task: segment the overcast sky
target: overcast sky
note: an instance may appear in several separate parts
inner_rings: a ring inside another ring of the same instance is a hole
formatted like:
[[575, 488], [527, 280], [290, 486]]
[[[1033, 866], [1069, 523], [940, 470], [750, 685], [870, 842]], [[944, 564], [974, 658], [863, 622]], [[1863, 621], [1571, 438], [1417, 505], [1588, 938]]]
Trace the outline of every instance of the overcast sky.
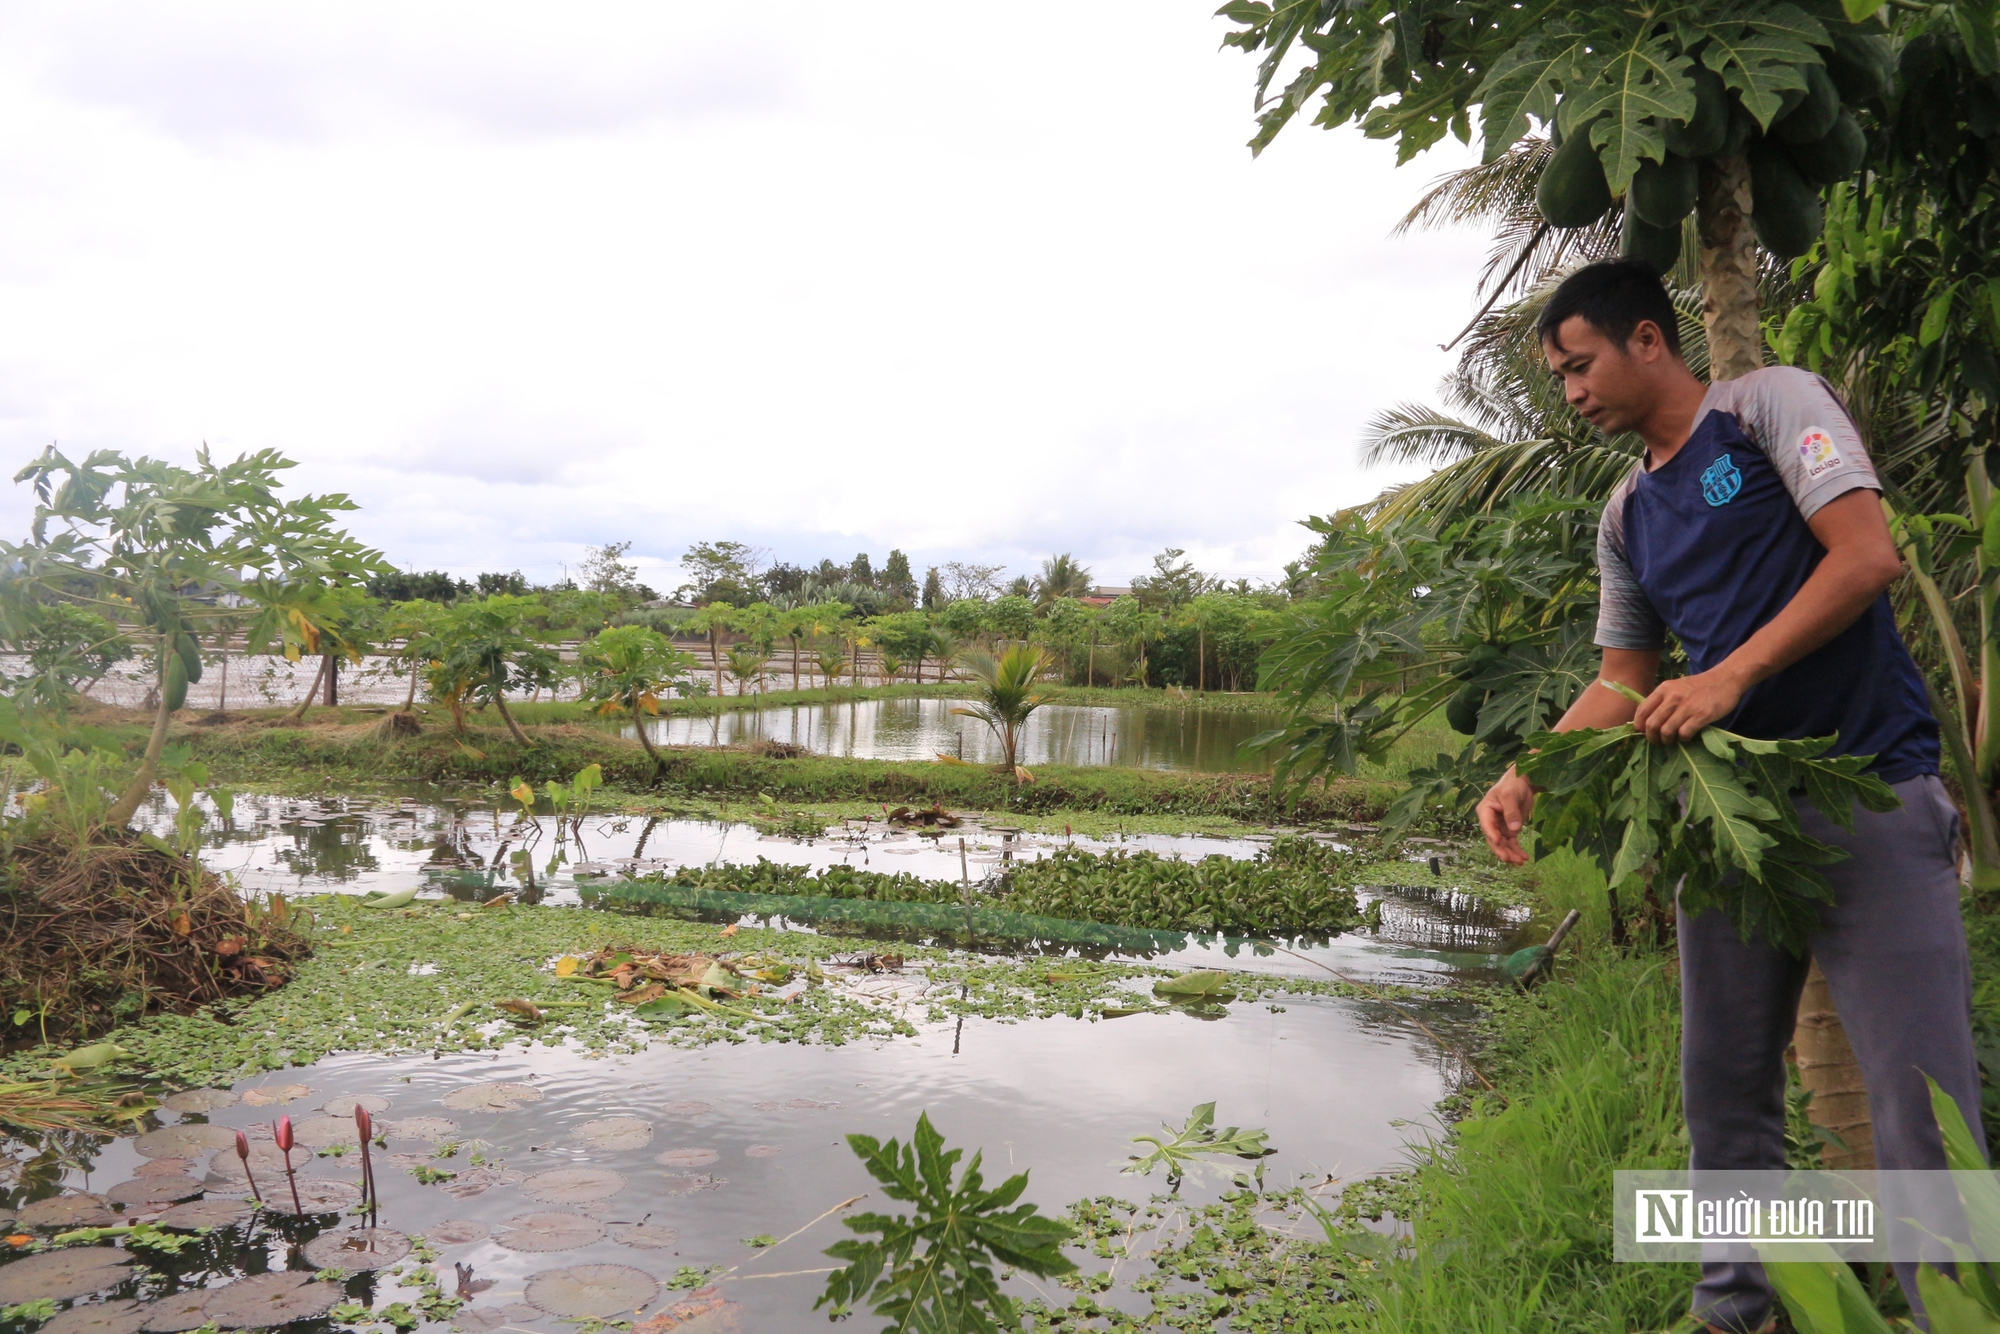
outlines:
[[[202, 440], [223, 455], [272, 446], [300, 461], [297, 484], [356, 497], [355, 530], [404, 567], [555, 575], [593, 543], [631, 539], [649, 581], [667, 588], [690, 541], [733, 537], [798, 562], [903, 547], [915, 565], [981, 559], [1025, 572], [1050, 551], [1074, 551], [1104, 583], [1125, 583], [1167, 544], [1232, 577], [1269, 578], [1305, 544], [1295, 520], [1367, 498], [1398, 475], [1359, 468], [1354, 441], [1369, 415], [1402, 398], [1429, 397], [1448, 360], [1438, 348], [1468, 317], [1483, 235], [1387, 233], [1429, 180], [1469, 159], [1451, 142], [1397, 170], [1392, 146], [1298, 124], [1253, 162], [1250, 59], [1220, 47], [1213, 0], [1097, 0], [1060, 10], [942, 5], [902, 11], [819, 3], [103, 4], [69, 1], [0, 7], [0, 458], [9, 473], [50, 441], [188, 459]], [[18, 532], [30, 502], [12, 487], [4, 522]]]

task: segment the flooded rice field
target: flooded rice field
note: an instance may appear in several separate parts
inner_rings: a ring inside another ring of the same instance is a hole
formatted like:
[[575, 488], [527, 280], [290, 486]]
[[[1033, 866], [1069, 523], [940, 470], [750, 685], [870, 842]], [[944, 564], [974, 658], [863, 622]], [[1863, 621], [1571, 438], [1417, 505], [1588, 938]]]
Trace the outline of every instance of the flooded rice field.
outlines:
[[[959, 702], [941, 699], [887, 699], [738, 711], [707, 718], [665, 717], [645, 724], [654, 743], [681, 746], [726, 745], [763, 740], [795, 745], [813, 754], [876, 760], [931, 760], [940, 754], [986, 765], [1002, 759], [993, 734], [980, 721], [950, 712]], [[1197, 709], [1098, 707], [1050, 704], [1035, 711], [1024, 728], [1019, 758], [1022, 765], [1120, 766], [1206, 772], [1264, 772], [1271, 766], [1267, 756], [1242, 751], [1242, 744], [1259, 733], [1283, 725], [1285, 715], [1259, 712], [1209, 712]]]
[[[869, 953], [845, 982], [910, 1022], [846, 1042], [659, 1041], [592, 1055], [558, 1034], [512, 1042], [504, 1020], [486, 1049], [336, 1055], [217, 1088], [173, 1092], [136, 1137], [53, 1131], [0, 1141], [0, 1330], [8, 1334], [174, 1334], [206, 1328], [544, 1334], [807, 1331], [828, 1320], [815, 1306], [850, 1215], [908, 1208], [884, 1197], [845, 1137], [907, 1140], [925, 1114], [950, 1147], [983, 1153], [987, 1186], [1026, 1170], [1026, 1199], [1056, 1217], [1077, 1201], [1109, 1196], [1140, 1202], [1169, 1190], [1163, 1172], [1133, 1176], [1134, 1137], [1180, 1126], [1199, 1105], [1213, 1102], [1217, 1126], [1258, 1127], [1274, 1152], [1258, 1164], [1268, 1190], [1309, 1187], [1330, 1201], [1345, 1184], [1400, 1165], [1466, 1069], [1437, 1029], [1448, 1005], [1304, 988], [1090, 1012], [924, 1017], [925, 968]], [[243, 798], [206, 832], [205, 861], [257, 891], [357, 893], [424, 886], [422, 902], [515, 895], [542, 913], [595, 915], [601, 887], [647, 871], [764, 858], [796, 865], [873, 867], [972, 883], [1069, 841], [971, 822], [930, 839], [870, 822], [809, 839], [771, 837], [744, 823], [591, 816], [559, 822], [431, 797]], [[1434, 887], [1363, 886], [1372, 925], [1330, 940], [1286, 942], [1158, 932], [1128, 955], [1168, 972], [1201, 968], [1425, 986], [1489, 970], [1522, 939], [1522, 917], [1454, 889], [1445, 873]], [[1094, 1301], [1136, 1314], [1168, 1300], [1216, 1313], [1229, 1304], [1198, 1274], [1156, 1270], [1139, 1244], [1130, 1257], [1072, 1247]], [[1185, 1243], [1246, 1161], [1191, 1171], [1149, 1225], [1164, 1244]], [[1077, 844], [1248, 858], [1270, 841], [1146, 835]], [[1070, 952], [1062, 940], [938, 939], [975, 964]], [[1004, 1290], [1062, 1307], [1078, 1289], [1007, 1270]], [[779, 916], [765, 923], [804, 932], [847, 929]], [[365, 1161], [355, 1107], [373, 1118]], [[1276, 1230], [1299, 1226], [1297, 1214], [1263, 1217]]]

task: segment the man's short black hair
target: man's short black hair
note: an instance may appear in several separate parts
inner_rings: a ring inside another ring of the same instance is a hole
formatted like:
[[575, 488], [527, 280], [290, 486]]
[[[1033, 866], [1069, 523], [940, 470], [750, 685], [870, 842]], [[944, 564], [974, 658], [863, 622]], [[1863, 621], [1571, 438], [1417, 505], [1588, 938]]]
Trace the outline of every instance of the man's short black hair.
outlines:
[[1538, 340], [1561, 347], [1558, 331], [1563, 323], [1575, 315], [1619, 346], [1624, 348], [1639, 323], [1650, 320], [1660, 328], [1667, 347], [1677, 356], [1681, 355], [1678, 315], [1659, 275], [1649, 264], [1637, 259], [1620, 258], [1595, 261], [1564, 278], [1543, 308], [1536, 326]]

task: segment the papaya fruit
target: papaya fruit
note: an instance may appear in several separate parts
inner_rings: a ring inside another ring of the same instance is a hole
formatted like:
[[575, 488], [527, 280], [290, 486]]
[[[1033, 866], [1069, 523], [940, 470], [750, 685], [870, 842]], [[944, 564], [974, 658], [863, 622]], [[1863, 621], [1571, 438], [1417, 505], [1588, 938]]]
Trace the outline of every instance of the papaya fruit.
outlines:
[[1631, 207], [1629, 199], [1621, 227], [1619, 252], [1622, 257], [1644, 261], [1658, 273], [1666, 274], [1678, 263], [1682, 248], [1682, 225], [1679, 221], [1667, 226], [1656, 226], [1646, 221]]
[[1536, 198], [1539, 211], [1554, 226], [1567, 229], [1587, 226], [1602, 217], [1611, 204], [1611, 196], [1601, 161], [1586, 127], [1578, 127], [1555, 153], [1544, 170], [1537, 186]]
[[1820, 236], [1823, 226], [1823, 209], [1819, 191], [1801, 176], [1787, 155], [1768, 146], [1750, 156], [1753, 228], [1760, 243], [1775, 255], [1789, 259], [1804, 253]]
[[1729, 158], [1741, 156], [1762, 136], [1762, 131], [1753, 116], [1732, 97], [1730, 101], [1730, 113], [1723, 144], [1714, 156], [1718, 158]]
[[1484, 689], [1469, 682], [1452, 696], [1445, 708], [1446, 721], [1454, 731], [1467, 736], [1474, 735], [1477, 730], [1479, 713], [1486, 699], [1487, 693]]
[[1879, 34], [1835, 31], [1832, 50], [1825, 55], [1827, 72], [1843, 101], [1851, 105], [1857, 105], [1885, 96], [1891, 88], [1895, 66], [1895, 55], [1887, 37]]
[[1698, 191], [1698, 169], [1695, 160], [1669, 153], [1664, 162], [1643, 162], [1633, 177], [1627, 196], [1627, 213], [1636, 212], [1641, 221], [1660, 228], [1675, 226], [1695, 208]]
[[201, 680], [202, 666], [198, 642], [192, 634], [185, 632], [180, 632], [175, 635], [175, 650], [182, 662], [185, 676], [190, 683], [197, 683]]
[[1789, 145], [1785, 153], [1802, 178], [1812, 185], [1825, 186], [1847, 179], [1859, 170], [1865, 157], [1867, 146], [1866, 136], [1853, 115], [1843, 109], [1827, 136], [1815, 142]]
[[1698, 66], [1693, 72], [1696, 100], [1695, 111], [1687, 122], [1665, 124], [1663, 128], [1667, 148], [1672, 153], [1688, 159], [1700, 159], [1715, 156], [1722, 147], [1729, 128], [1729, 99], [1727, 89], [1720, 76], [1705, 66]]
[[184, 664], [177, 651], [164, 654], [162, 680], [162, 699], [169, 713], [184, 707], [188, 682]]
[[1816, 142], [1829, 133], [1841, 111], [1840, 95], [1824, 67], [1816, 64], [1804, 67], [1807, 83], [1806, 95], [1792, 111], [1773, 123], [1772, 134], [1784, 143], [1795, 144]]

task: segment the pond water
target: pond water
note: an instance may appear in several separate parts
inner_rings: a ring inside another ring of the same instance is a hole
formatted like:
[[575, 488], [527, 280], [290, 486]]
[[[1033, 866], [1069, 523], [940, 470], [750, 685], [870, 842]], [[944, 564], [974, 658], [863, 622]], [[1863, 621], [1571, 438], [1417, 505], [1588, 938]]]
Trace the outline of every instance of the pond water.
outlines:
[[[810, 753], [862, 759], [931, 760], [941, 754], [978, 763], [997, 763], [1002, 757], [996, 740], [982, 721], [950, 712], [967, 702], [939, 699], [887, 699], [735, 711], [708, 718], [666, 717], [645, 724], [654, 743], [681, 746], [727, 745], [763, 740], [798, 745]], [[1106, 765], [1213, 772], [1265, 772], [1271, 765], [1267, 756], [1242, 752], [1242, 742], [1284, 723], [1285, 715], [1275, 713], [1048, 705], [1034, 712], [1023, 731], [1018, 758], [1022, 765]]]
[[[525, 1304], [552, 1289], [535, 1276], [603, 1264], [638, 1271], [630, 1304], [667, 1319], [649, 1329], [800, 1331], [825, 1327], [812, 1305], [824, 1282], [824, 1249], [846, 1234], [835, 1206], [893, 1210], [842, 1138], [852, 1132], [905, 1140], [924, 1111], [951, 1145], [984, 1152], [987, 1183], [1029, 1170], [1027, 1198], [1053, 1214], [1086, 1195], [1142, 1198], [1166, 1184], [1121, 1173], [1131, 1140], [1214, 1100], [1221, 1124], [1266, 1127], [1278, 1152], [1265, 1163], [1270, 1182], [1352, 1180], [1403, 1161], [1401, 1119], [1422, 1120], [1447, 1089], [1449, 1072], [1395, 1012], [1332, 998], [1297, 997], [1281, 1007], [1237, 1004], [1219, 1021], [1170, 1014], [1092, 1023], [1067, 1018], [1015, 1024], [976, 1020], [873, 1047], [820, 1048], [778, 1045], [667, 1049], [593, 1063], [562, 1052], [395, 1060], [345, 1056], [238, 1085], [238, 1092], [297, 1093], [289, 1102], [257, 1106], [242, 1101], [185, 1119], [269, 1135], [270, 1120], [287, 1112], [305, 1137], [324, 1143], [352, 1123], [313, 1116], [334, 1099], [373, 1095], [389, 1144], [374, 1151], [382, 1229], [433, 1236], [447, 1295], [462, 1264], [483, 1288], [455, 1318], [460, 1330], [517, 1329], [559, 1334], [561, 1314]], [[211, 1288], [243, 1272], [315, 1269], [360, 1222], [333, 1211], [303, 1220], [268, 1214], [225, 1227], [189, 1256], [152, 1262], [104, 1287], [99, 1301], [146, 1299], [169, 1311], [176, 1291]], [[28, 1168], [21, 1142], [3, 1198], [11, 1209], [64, 1192], [127, 1194], [177, 1146], [156, 1140], [72, 1142], [64, 1164]], [[420, 1296], [387, 1273], [360, 1273], [342, 1283], [340, 1296], [382, 1306]], [[358, 1156], [322, 1157], [295, 1149], [303, 1178], [358, 1183]], [[219, 1174], [189, 1162], [211, 1201], [242, 1199], [246, 1188], [225, 1148]], [[497, 1083], [524, 1086], [529, 1100], [502, 1110], [468, 1110], [468, 1090]], [[1227, 1176], [1189, 1178], [1183, 1198], [1212, 1200]], [[273, 1164], [258, 1174], [265, 1200], [285, 1201], [283, 1172]], [[678, 1291], [657, 1288], [683, 1269], [725, 1269]], [[777, 1249], [752, 1249], [743, 1239], [799, 1232]], [[1146, 1299], [1115, 1289], [1107, 1299], [1139, 1311]], [[424, 1186], [411, 1167], [459, 1174]], [[130, 1208], [125, 1219], [160, 1215], [166, 1202]], [[264, 1141], [253, 1152], [253, 1173], [273, 1149]], [[1034, 1295], [1031, 1280], [1013, 1281], [1016, 1295]], [[540, 1216], [517, 1236], [506, 1223]], [[440, 1158], [444, 1142], [467, 1146]], [[353, 1189], [323, 1188], [351, 1201]]]
[[[1187, 1012], [918, 1024], [918, 1035], [835, 1047], [751, 1042], [690, 1048], [657, 1043], [635, 1054], [593, 1059], [560, 1045], [428, 1056], [342, 1055], [169, 1104], [145, 1138], [66, 1134], [0, 1140], [0, 1219], [30, 1237], [95, 1217], [215, 1226], [176, 1256], [103, 1245], [41, 1254], [0, 1251], [0, 1307], [46, 1295], [67, 1307], [37, 1334], [156, 1334], [253, 1321], [321, 1334], [336, 1303], [408, 1304], [421, 1334], [559, 1334], [592, 1317], [644, 1320], [636, 1334], [808, 1331], [827, 1319], [814, 1309], [844, 1211], [905, 1208], [884, 1198], [843, 1138], [852, 1132], [905, 1141], [924, 1112], [951, 1146], [984, 1152], [987, 1184], [1028, 1170], [1027, 1198], [1051, 1214], [1086, 1196], [1143, 1200], [1168, 1184], [1123, 1173], [1137, 1135], [1181, 1124], [1197, 1104], [1215, 1101], [1217, 1124], [1265, 1128], [1276, 1153], [1263, 1164], [1271, 1186], [1310, 1185], [1325, 1192], [1407, 1161], [1406, 1143], [1437, 1129], [1433, 1108], [1465, 1072], [1434, 1031], [1450, 1007], [1297, 994]], [[403, 888], [426, 875], [452, 895], [480, 899], [509, 888], [559, 911], [578, 911], [597, 876], [762, 855], [799, 865], [849, 864], [956, 877], [962, 836], [970, 876], [1065, 842], [970, 824], [935, 841], [870, 825], [807, 841], [768, 838], [747, 824], [589, 817], [564, 826], [440, 798], [249, 798], [209, 834], [208, 860], [254, 889], [308, 892]], [[1184, 938], [1148, 954], [1160, 963], [1430, 984], [1490, 967], [1521, 939], [1521, 914], [1479, 902], [1440, 880], [1434, 888], [1368, 887], [1381, 926], [1316, 943]], [[380, 1207], [373, 1234], [353, 1212], [361, 1169], [349, 1115], [364, 1098], [387, 1142], [372, 1151]], [[1077, 843], [1249, 857], [1267, 840], [1146, 836]], [[281, 1112], [298, 1124], [305, 1216], [294, 1216], [269, 1126]], [[1124, 1262], [1100, 1303], [1143, 1312], [1151, 1297], [1126, 1285], [1153, 1270], [1143, 1259]], [[927, 985], [915, 964], [856, 979], [889, 1000]], [[232, 1140], [243, 1129], [267, 1210], [250, 1214]], [[1229, 1173], [1191, 1174], [1177, 1198], [1191, 1206], [1218, 1199]], [[427, 1320], [418, 1254], [402, 1256], [410, 1236], [435, 1250]], [[1012, 1278], [1017, 1297], [1045, 1291], [1033, 1279]], [[35, 1327], [26, 1316], [0, 1319], [5, 1334]], [[1086, 1274], [1111, 1263], [1076, 1253]]]
[[[1253, 858], [1276, 834], [1223, 837], [1140, 833], [1094, 838], [1026, 834], [973, 820], [933, 836], [854, 821], [810, 840], [767, 834], [744, 822], [616, 816], [526, 818], [486, 802], [449, 798], [329, 796], [310, 798], [252, 795], [237, 798], [231, 819], [208, 827], [203, 861], [255, 893], [388, 892], [422, 882], [460, 898], [482, 899], [511, 890], [535, 902], [579, 905], [582, 890], [626, 876], [758, 859], [816, 868], [842, 865], [950, 881], [965, 875], [975, 886], [1014, 859], [1036, 859], [1065, 844], [1090, 851], [1143, 850], [1195, 859], [1209, 855]], [[1488, 971], [1523, 942], [1524, 915], [1454, 889], [1447, 875], [1429, 888], [1358, 885], [1362, 905], [1381, 901], [1381, 926], [1326, 941], [1279, 943], [1226, 938], [1178, 938], [1145, 951], [1144, 957], [1187, 967], [1255, 967], [1288, 974], [1422, 985], [1463, 970]], [[162, 798], [149, 811], [156, 829], [170, 829], [172, 808]]]

